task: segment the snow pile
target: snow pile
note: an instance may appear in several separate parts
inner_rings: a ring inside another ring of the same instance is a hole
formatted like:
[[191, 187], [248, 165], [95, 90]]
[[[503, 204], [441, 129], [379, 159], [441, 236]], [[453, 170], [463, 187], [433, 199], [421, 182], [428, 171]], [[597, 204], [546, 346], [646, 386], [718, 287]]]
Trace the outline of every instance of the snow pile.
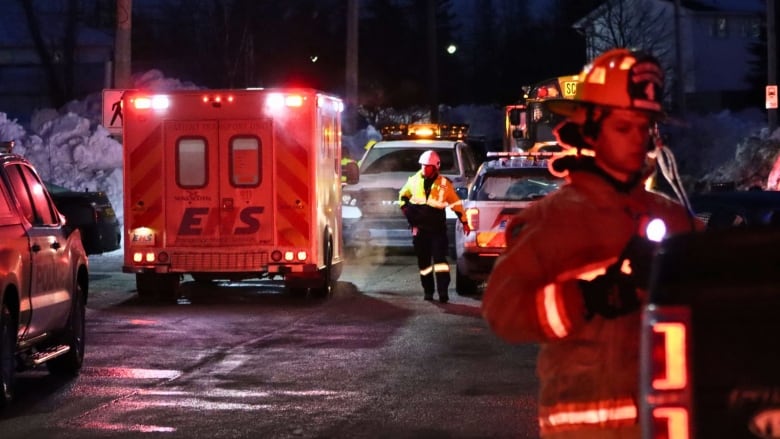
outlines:
[[[0, 140], [14, 140], [16, 144], [13, 151], [29, 159], [44, 180], [77, 191], [101, 191], [106, 192], [120, 221], [123, 221], [122, 145], [102, 125], [102, 93], [94, 93], [81, 100], [71, 101], [58, 111], [50, 108], [36, 111], [30, 119], [30, 126], [26, 129], [15, 120], [9, 120], [5, 113], [0, 112]], [[165, 77], [160, 70], [151, 70], [133, 77], [134, 87], [156, 91], [167, 91], [177, 89], [199, 89], [193, 83]]]

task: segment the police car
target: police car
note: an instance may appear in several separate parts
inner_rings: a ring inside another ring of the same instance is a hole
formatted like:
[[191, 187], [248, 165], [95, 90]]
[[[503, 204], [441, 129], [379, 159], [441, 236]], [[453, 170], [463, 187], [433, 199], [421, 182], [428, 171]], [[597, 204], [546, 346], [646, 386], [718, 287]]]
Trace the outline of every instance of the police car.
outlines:
[[[427, 150], [436, 151], [441, 159], [440, 174], [450, 179], [461, 197], [465, 196], [468, 185], [476, 174], [478, 164], [470, 145], [466, 142], [467, 126], [458, 124], [415, 124], [411, 125], [392, 125], [381, 128], [383, 139], [370, 147], [359, 162], [359, 184], [345, 186], [342, 191], [342, 209], [344, 246], [359, 255], [367, 250], [382, 248], [412, 249], [412, 235], [408, 224], [399, 207], [399, 191], [409, 177], [421, 169], [419, 162], [420, 155]], [[446, 212], [451, 251], [454, 252], [454, 240], [456, 215], [448, 208]]]
[[88, 262], [78, 229], [66, 227], [64, 216], [58, 211], [44, 184], [31, 164], [24, 158], [11, 152], [12, 142], [4, 142], [0, 151], [0, 252], [3, 256], [0, 260], [0, 410], [8, 405], [13, 397], [15, 372], [45, 364], [51, 374], [68, 377], [77, 375], [82, 365], [84, 354], [85, 314], [88, 286]]
[[464, 201], [463, 205], [471, 232], [465, 236], [462, 232], [462, 226], [458, 225], [455, 235], [456, 267], [456, 292], [461, 295], [472, 295], [477, 293], [481, 283], [488, 278], [496, 259], [506, 247], [505, 228], [509, 219], [535, 201], [558, 189], [565, 180], [552, 175], [548, 168], [548, 161], [555, 153], [489, 152], [487, 161], [481, 165]]

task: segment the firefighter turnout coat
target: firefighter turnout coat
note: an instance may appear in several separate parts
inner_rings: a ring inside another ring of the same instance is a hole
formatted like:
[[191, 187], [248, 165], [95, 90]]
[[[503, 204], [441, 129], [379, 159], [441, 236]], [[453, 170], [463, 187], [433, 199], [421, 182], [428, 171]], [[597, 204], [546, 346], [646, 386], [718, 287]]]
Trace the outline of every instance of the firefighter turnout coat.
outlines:
[[445, 208], [450, 207], [461, 221], [465, 221], [464, 211], [461, 200], [455, 190], [451, 181], [446, 177], [439, 175], [435, 177], [427, 197], [425, 190], [425, 179], [421, 170], [409, 178], [399, 192], [399, 199], [400, 207], [404, 210], [411, 226], [427, 231], [446, 231], [446, 219]]
[[661, 218], [671, 234], [693, 230], [696, 222], [683, 206], [660, 194], [646, 191], [641, 183], [621, 190], [593, 171], [579, 170], [570, 173], [568, 184], [519, 213], [507, 227], [507, 250], [497, 259], [482, 299], [483, 315], [495, 333], [509, 342], [537, 342], [541, 344], [537, 367], [540, 382], [539, 421], [541, 435], [545, 438], [610, 438], [639, 437], [637, 400], [640, 311], [611, 319], [596, 315], [587, 321], [583, 296], [578, 285], [580, 279], [591, 279], [615, 262], [628, 242], [649, 219]]

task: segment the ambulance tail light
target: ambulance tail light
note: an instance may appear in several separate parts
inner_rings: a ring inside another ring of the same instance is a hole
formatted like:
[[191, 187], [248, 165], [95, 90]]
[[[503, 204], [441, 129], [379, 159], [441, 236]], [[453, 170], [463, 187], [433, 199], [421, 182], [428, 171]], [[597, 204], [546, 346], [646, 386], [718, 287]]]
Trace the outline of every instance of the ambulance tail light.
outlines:
[[643, 437], [658, 439], [688, 439], [692, 438], [691, 419], [691, 386], [689, 346], [690, 330], [690, 310], [685, 307], [649, 305], [643, 315], [641, 349], [641, 386], [643, 395], [641, 420], [643, 433]]
[[287, 250], [283, 252], [276, 251], [272, 252], [272, 260], [278, 262], [282, 260], [285, 262], [301, 262], [305, 261], [308, 257], [308, 253], [304, 250]]
[[148, 264], [156, 262], [157, 258], [153, 251], [134, 251], [133, 254], [133, 262], [137, 264]]

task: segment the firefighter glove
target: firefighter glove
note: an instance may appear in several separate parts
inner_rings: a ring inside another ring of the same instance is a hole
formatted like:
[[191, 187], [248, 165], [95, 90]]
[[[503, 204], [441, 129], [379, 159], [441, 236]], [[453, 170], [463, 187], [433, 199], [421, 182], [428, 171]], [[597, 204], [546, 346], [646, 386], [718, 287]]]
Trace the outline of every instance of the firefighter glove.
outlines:
[[634, 235], [623, 250], [618, 261], [618, 267], [624, 273], [630, 276], [633, 280], [636, 286], [643, 289], [647, 289], [649, 284], [652, 263], [658, 244], [645, 238]]
[[580, 281], [579, 285], [584, 299], [586, 311], [586, 319], [589, 320], [597, 314], [605, 318], [610, 319], [625, 315], [638, 310], [641, 304], [635, 283], [631, 276], [621, 273], [617, 266], [611, 266], [606, 273], [588, 281]]

